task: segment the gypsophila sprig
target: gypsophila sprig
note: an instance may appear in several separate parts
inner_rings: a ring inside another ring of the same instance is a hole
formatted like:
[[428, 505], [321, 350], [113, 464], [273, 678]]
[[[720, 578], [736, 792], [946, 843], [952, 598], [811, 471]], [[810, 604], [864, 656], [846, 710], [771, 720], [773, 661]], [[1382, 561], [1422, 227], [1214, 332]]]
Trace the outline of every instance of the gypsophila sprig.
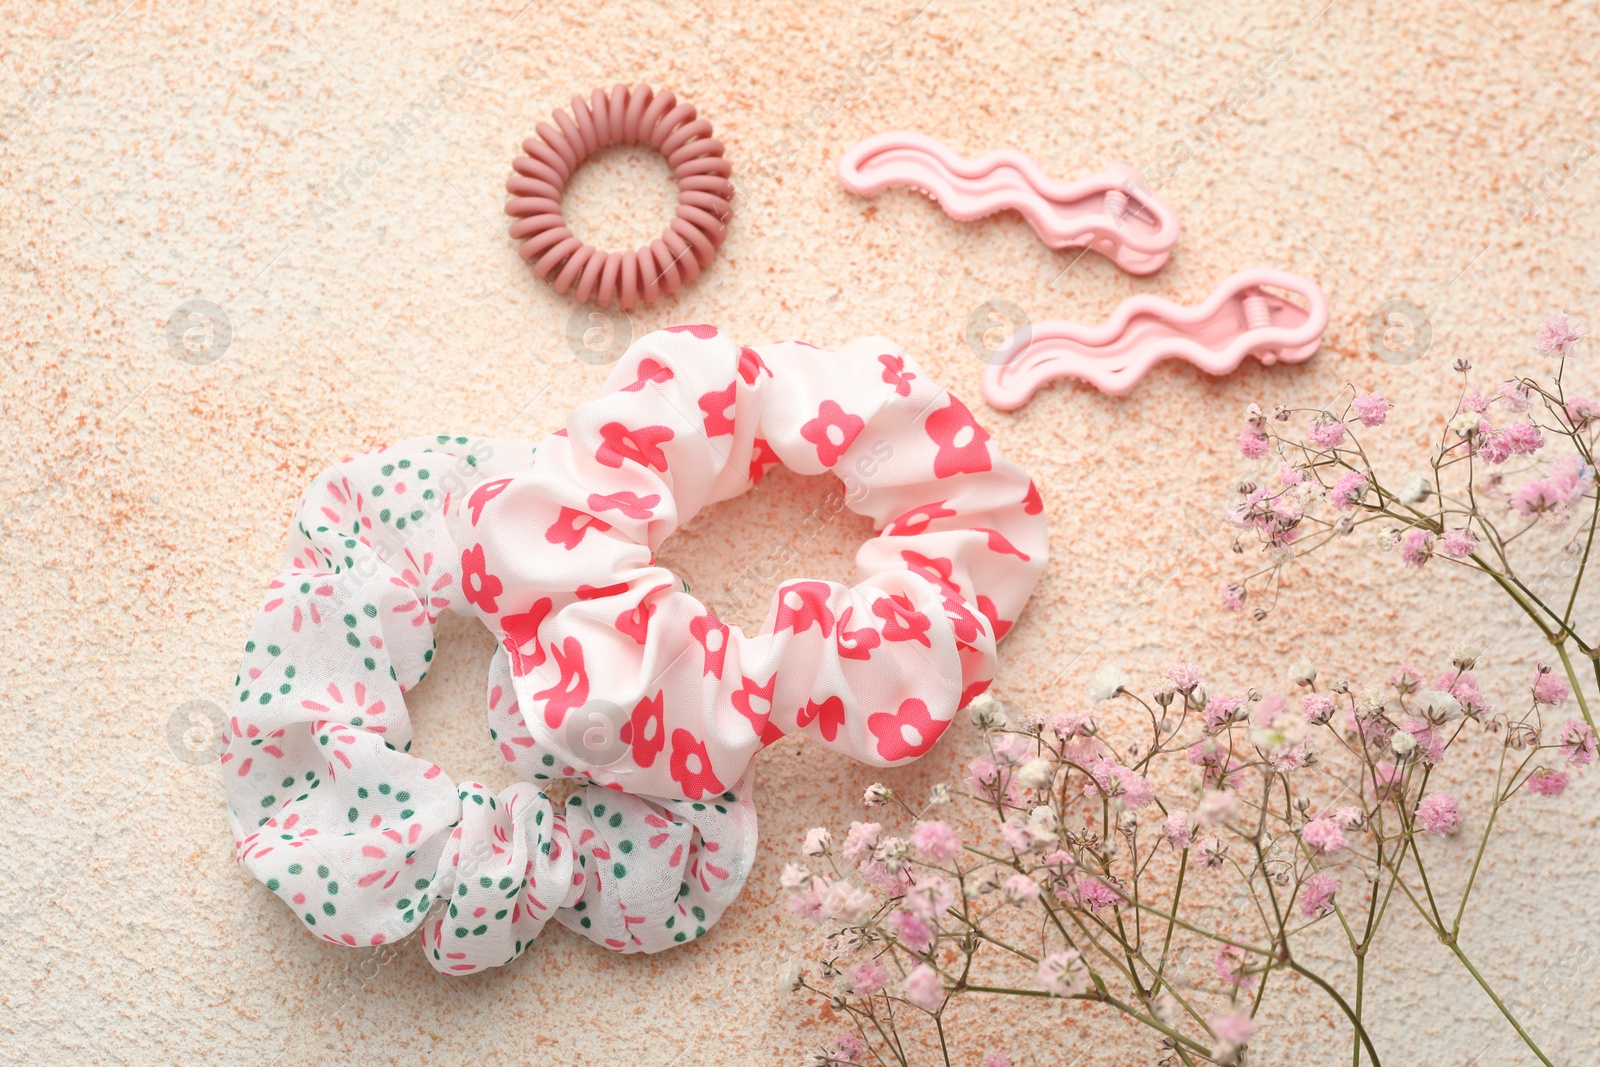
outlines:
[[[864, 797], [872, 821], [808, 831], [781, 879], [789, 909], [821, 929], [820, 950], [798, 978], [783, 974], [851, 1025], [815, 1053], [815, 1063], [972, 1063], [951, 1049], [945, 1019], [974, 998], [1014, 998], [1021, 1011], [1114, 1011], [1148, 1028], [1155, 1062], [1165, 1067], [1246, 1064], [1264, 998], [1292, 988], [1269, 977], [1280, 970], [1304, 977], [1344, 1018], [1355, 1064], [1381, 1065], [1369, 1023], [1383, 1004], [1363, 995], [1368, 950], [1396, 912], [1413, 911], [1481, 985], [1534, 1052], [1544, 1056], [1475, 969], [1459, 943], [1468, 900], [1502, 808], [1516, 798], [1558, 797], [1600, 754], [1589, 723], [1564, 711], [1571, 694], [1542, 666], [1504, 712], [1490, 706], [1468, 666], [1482, 650], [1456, 648], [1432, 671], [1405, 664], [1364, 685], [1340, 681], [1321, 687], [1315, 664], [1298, 662], [1287, 671], [1288, 694], [1207, 686], [1197, 665], [1175, 664], [1147, 695], [1122, 670], [1101, 671], [1080, 708], [1029, 713], [987, 698], [971, 714], [984, 740], [959, 787], [939, 786], [920, 808], [881, 786]], [[1325, 924], [1351, 955], [1354, 984], [1343, 990], [1300, 958], [1308, 930]], [[1454, 759], [1485, 758], [1494, 770], [1470, 799], [1438, 783], [1436, 769]], [[1439, 877], [1448, 856], [1438, 838], [1476, 837], [1477, 848], [1459, 877]], [[1099, 709], [1121, 703], [1142, 723], [1133, 736], [1113, 738], [1100, 725]], [[919, 1046], [912, 1032], [928, 1026], [935, 1038]], [[977, 821], [988, 829], [964, 836], [956, 827]], [[1445, 899], [1442, 884], [1466, 886], [1456, 899]], [[1174, 794], [1158, 791], [1157, 782], [1181, 784]]]
[[[1351, 389], [1338, 409], [1280, 410], [1271, 421], [1252, 403], [1238, 444], [1243, 455], [1267, 468], [1261, 478], [1244, 482], [1228, 518], [1237, 528], [1254, 534], [1266, 559], [1257, 569], [1222, 588], [1222, 606], [1232, 611], [1250, 610], [1259, 621], [1275, 606], [1281, 576], [1290, 562], [1351, 536], [1395, 557], [1404, 570], [1456, 566], [1479, 572], [1532, 621], [1560, 658], [1560, 670], [1590, 728], [1595, 726], [1589, 695], [1600, 682], [1600, 631], [1592, 630], [1593, 614], [1576, 610], [1595, 540], [1600, 494], [1596, 488], [1595, 444], [1600, 427], [1600, 404], [1568, 390], [1568, 369], [1587, 343], [1587, 328], [1557, 313], [1541, 324], [1532, 346], [1550, 364], [1549, 374], [1502, 381], [1484, 393], [1470, 382], [1470, 362], [1458, 361], [1463, 384], [1452, 408], [1441, 412], [1437, 437], [1411, 470], [1391, 475], [1375, 469], [1362, 442], [1367, 433], [1385, 425], [1393, 406], [1379, 394]], [[1560, 553], [1564, 564], [1551, 569], [1546, 560]]]

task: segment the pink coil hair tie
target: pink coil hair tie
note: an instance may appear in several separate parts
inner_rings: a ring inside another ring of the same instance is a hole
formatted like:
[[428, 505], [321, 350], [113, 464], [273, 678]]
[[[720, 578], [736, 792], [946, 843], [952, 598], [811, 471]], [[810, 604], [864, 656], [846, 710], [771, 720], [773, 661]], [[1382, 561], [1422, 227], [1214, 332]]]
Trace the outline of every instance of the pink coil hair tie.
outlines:
[[[524, 154], [513, 159], [514, 172], [507, 181], [507, 214], [515, 219], [508, 232], [537, 273], [563, 295], [572, 290], [575, 300], [608, 308], [614, 301], [625, 310], [675, 293], [708, 265], [726, 236], [734, 191], [723, 145], [691, 104], [679, 102], [669, 89], [658, 94], [643, 83], [632, 88], [617, 83], [608, 94], [597, 88], [587, 103], [576, 94], [570, 102], [571, 114], [559, 109], [523, 143]], [[624, 144], [647, 145], [664, 155], [681, 190], [676, 215], [659, 237], [640, 249], [619, 253], [600, 250], [575, 238], [561, 214], [561, 200], [570, 176], [597, 150]]]

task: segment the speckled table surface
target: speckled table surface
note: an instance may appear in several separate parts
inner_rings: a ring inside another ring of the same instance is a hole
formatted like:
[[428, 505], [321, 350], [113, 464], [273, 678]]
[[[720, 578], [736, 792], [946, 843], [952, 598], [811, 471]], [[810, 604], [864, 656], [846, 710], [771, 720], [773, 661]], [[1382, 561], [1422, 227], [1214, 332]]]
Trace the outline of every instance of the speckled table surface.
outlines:
[[[1032, 704], [1072, 705], [1105, 659], [1147, 674], [1180, 657], [1241, 688], [1306, 655], [1335, 673], [1376, 675], [1401, 658], [1436, 656], [1467, 618], [1496, 629], [1495, 685], [1521, 677], [1540, 650], [1467, 583], [1356, 558], [1301, 570], [1280, 612], [1261, 625], [1215, 610], [1215, 587], [1236, 568], [1217, 517], [1242, 466], [1229, 444], [1249, 400], [1320, 403], [1350, 380], [1393, 396], [1392, 443], [1425, 439], [1459, 354], [1498, 374], [1527, 363], [1527, 334], [1546, 310], [1593, 308], [1596, 207], [1590, 69], [1600, 41], [1595, 5], [1447, 0], [1304, 3], [880, 4], [609, 0], [579, 14], [541, 0], [446, 6], [273, 2], [0, 4], [0, 327], [5, 371], [0, 549], [18, 616], [0, 637], [1, 1046], [55, 1062], [792, 1063], [832, 1031], [825, 1010], [776, 997], [772, 975], [811, 935], [783, 910], [776, 875], [807, 825], [847, 821], [872, 774], [790, 737], [759, 757], [763, 849], [742, 899], [703, 941], [656, 957], [614, 957], [556, 929], [510, 966], [464, 981], [438, 977], [411, 945], [377, 966], [308, 938], [277, 900], [234, 868], [217, 768], [174, 759], [168, 722], [187, 701], [226, 702], [241, 641], [278, 558], [291, 505], [315, 473], [343, 455], [435, 429], [539, 438], [599, 387], [606, 370], [574, 358], [566, 338], [572, 305], [529, 276], [505, 238], [502, 182], [519, 140], [571, 94], [622, 79], [675, 87], [713, 121], [741, 180], [734, 232], [708, 274], [677, 297], [633, 314], [631, 330], [710, 321], [749, 341], [891, 336], [971, 404], [1005, 451], [1037, 475], [1052, 524], [1052, 565], [1006, 647], [998, 692]], [[1315, 276], [1334, 308], [1325, 348], [1301, 368], [1247, 368], [1222, 381], [1166, 366], [1122, 400], [1064, 385], [1008, 416], [982, 407], [963, 327], [975, 306], [999, 296], [1039, 317], [1098, 319], [1135, 291], [1196, 303], [1227, 273], [1259, 263]], [[1015, 215], [956, 224], [915, 193], [849, 196], [832, 176], [842, 146], [897, 127], [933, 133], [968, 155], [1015, 146], [1064, 178], [1125, 158], [1154, 175], [1185, 226], [1173, 261], [1153, 278], [1131, 279], [1097, 256], [1050, 252]], [[1486, 873], [1480, 957], [1536, 1020], [1559, 1063], [1600, 1059], [1594, 1028], [1568, 1021], [1600, 1001], [1595, 918], [1592, 788], [1529, 815]], [[1382, 1035], [1417, 1065], [1532, 1063], [1421, 932], [1402, 929], [1376, 950]], [[962, 1065], [1002, 1047], [1020, 1064], [1147, 1065], [1157, 1057], [1148, 1037], [1089, 1009], [1030, 1014], [976, 1001], [952, 1018]], [[716, 507], [665, 545], [662, 558], [713, 595], [791, 532], [829, 487], [779, 471], [753, 495]], [[507, 784], [480, 724], [487, 635], [459, 618], [444, 625], [438, 668], [412, 700], [421, 745], [458, 777]], [[635, 244], [658, 230], [672, 197], [663, 165], [623, 151], [588, 167], [570, 192], [577, 223], [599, 244]], [[1257, 1063], [1348, 1063], [1343, 1026], [1307, 987], [1264, 1016]], [[1406, 367], [1372, 357], [1367, 316], [1391, 296], [1427, 309], [1432, 347]], [[845, 579], [867, 523], [849, 514], [795, 544], [795, 572]], [[176, 359], [167, 322], [190, 299], [221, 307], [232, 332], [210, 363]], [[887, 776], [909, 790], [952, 777], [975, 740], [964, 725], [919, 765]]]

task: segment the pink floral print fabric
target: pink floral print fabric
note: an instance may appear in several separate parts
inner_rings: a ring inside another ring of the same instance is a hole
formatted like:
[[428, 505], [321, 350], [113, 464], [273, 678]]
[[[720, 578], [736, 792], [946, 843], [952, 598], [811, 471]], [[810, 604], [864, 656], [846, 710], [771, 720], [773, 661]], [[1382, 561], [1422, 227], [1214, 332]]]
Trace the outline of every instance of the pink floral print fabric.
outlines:
[[[628, 349], [601, 394], [540, 445], [460, 436], [426, 438], [346, 461], [323, 475], [304, 497], [292, 528], [286, 569], [273, 581], [245, 649], [222, 765], [240, 862], [286, 902], [311, 932], [339, 945], [391, 943], [421, 927], [424, 953], [441, 972], [461, 975], [514, 960], [551, 918], [614, 951], [657, 951], [701, 936], [739, 893], [757, 844], [751, 765], [757, 750], [792, 731], [870, 765], [896, 765], [920, 757], [995, 674], [997, 643], [1014, 624], [1046, 562], [1044, 507], [1028, 476], [1001, 456], [968, 410], [889, 343], [875, 338], [832, 353], [797, 341], [748, 349], [707, 325], [651, 333]], [[654, 549], [705, 506], [745, 492], [778, 462], [802, 474], [837, 474], [846, 504], [881, 530], [857, 552], [858, 584], [782, 580], [758, 635], [724, 624], [654, 560]], [[476, 614], [498, 638], [486, 693], [491, 738], [522, 781], [496, 794], [476, 782], [456, 783], [412, 746], [404, 694], [422, 680], [433, 658], [435, 621], [444, 610]], [[556, 807], [537, 784], [564, 778], [584, 783]]]

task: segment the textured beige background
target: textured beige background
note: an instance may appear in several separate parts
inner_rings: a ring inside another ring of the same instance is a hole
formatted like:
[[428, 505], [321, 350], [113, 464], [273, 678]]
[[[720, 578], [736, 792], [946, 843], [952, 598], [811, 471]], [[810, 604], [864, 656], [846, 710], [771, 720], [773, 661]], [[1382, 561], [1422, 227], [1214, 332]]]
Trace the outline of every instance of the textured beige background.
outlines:
[[[752, 341], [891, 335], [970, 402], [1007, 452], [1036, 473], [1050, 510], [1054, 559], [1027, 616], [1008, 642], [999, 691], [1029, 704], [1073, 706], [1095, 665], [1112, 658], [1145, 675], [1179, 657], [1205, 663], [1225, 687], [1279, 683], [1288, 660], [1308, 654], [1331, 673], [1377, 677], [1401, 657], [1431, 657], [1464, 628], [1491, 635], [1501, 702], [1540, 652], [1471, 582], [1406, 573], [1355, 548], [1302, 570], [1280, 613], [1262, 626], [1214, 610], [1215, 586], [1238, 565], [1215, 518], [1242, 466], [1227, 444], [1249, 399], [1320, 403], [1349, 381], [1382, 387], [1402, 404], [1383, 440], [1417, 444], [1437, 425], [1419, 409], [1452, 386], [1449, 359], [1466, 354], [1494, 375], [1529, 365], [1526, 336], [1545, 309], [1593, 310], [1597, 162], [1560, 169], [1588, 139], [1600, 22], [1594, 4], [1429, 0], [1036, 4], [611, 0], [580, 16], [541, 0], [441, 6], [275, 2], [43, 4], [0, 4], [0, 318], [3, 563], [14, 620], [0, 636], [0, 1043], [5, 1057], [100, 1063], [300, 1061], [693, 1064], [791, 1063], [832, 1030], [816, 1009], [774, 996], [772, 974], [810, 935], [781, 910], [775, 876], [807, 824], [846, 820], [870, 775], [790, 738], [760, 757], [764, 850], [744, 896], [706, 940], [656, 958], [614, 957], [556, 929], [511, 966], [465, 981], [439, 978], [410, 945], [382, 968], [311, 940], [277, 901], [234, 869], [217, 773], [170, 755], [168, 717], [186, 700], [226, 701], [239, 647], [276, 558], [292, 503], [315, 472], [344, 454], [434, 429], [538, 437], [597, 389], [605, 370], [572, 359], [563, 336], [571, 306], [529, 277], [503, 237], [501, 184], [518, 140], [571, 93], [624, 78], [674, 86], [712, 119], [744, 184], [732, 237], [700, 284], [633, 317], [636, 330], [705, 320]], [[1098, 319], [1134, 291], [1196, 302], [1229, 272], [1261, 263], [1315, 275], [1334, 307], [1326, 348], [1302, 369], [1249, 369], [1223, 382], [1169, 366], [1121, 401], [1069, 385], [1006, 417], [978, 404], [979, 365], [960, 337], [969, 310], [998, 295], [1041, 317]], [[832, 178], [841, 145], [875, 131], [915, 127], [972, 154], [1015, 146], [1066, 178], [1117, 158], [1153, 164], [1224, 99], [1239, 107], [1163, 185], [1185, 224], [1177, 255], [1155, 278], [1132, 280], [1099, 258], [1049, 252], [1015, 216], [958, 225], [914, 193], [889, 193], [869, 208]], [[1595, 782], [1510, 818], [1515, 838], [1492, 855], [1468, 942], [1562, 1064], [1596, 1063]], [[1403, 924], [1376, 949], [1378, 1032], [1393, 1062], [1433, 1067], [1529, 1063], [1439, 946]], [[954, 1014], [959, 1064], [1004, 1047], [1022, 1064], [1150, 1064], [1148, 1037], [1087, 1009], [1021, 1013], [975, 999]], [[673, 538], [663, 555], [713, 597], [747, 560], [775, 550], [827, 487], [782, 473]], [[451, 619], [437, 670], [413, 700], [421, 746], [458, 777], [506, 784], [481, 725], [485, 635]], [[669, 211], [671, 187], [660, 164], [626, 152], [589, 168], [570, 198], [588, 233], [603, 243], [642, 240]], [[1348, 1063], [1343, 1024], [1303, 987], [1263, 1015], [1257, 1064]], [[1366, 315], [1392, 295], [1429, 308], [1434, 344], [1414, 366], [1379, 364], [1364, 344]], [[168, 316], [191, 296], [223, 305], [236, 331], [224, 359], [200, 368], [175, 360], [164, 338]], [[441, 92], [421, 132], [375, 169], [364, 153], [475, 49], [483, 67]], [[842, 578], [866, 525], [848, 514], [803, 548], [797, 571]], [[950, 776], [974, 741], [964, 725], [919, 766], [887, 777], [910, 790]], [[1538, 211], [1508, 205], [1548, 169]], [[1249, 80], [1257, 59], [1292, 48], [1271, 79]]]

